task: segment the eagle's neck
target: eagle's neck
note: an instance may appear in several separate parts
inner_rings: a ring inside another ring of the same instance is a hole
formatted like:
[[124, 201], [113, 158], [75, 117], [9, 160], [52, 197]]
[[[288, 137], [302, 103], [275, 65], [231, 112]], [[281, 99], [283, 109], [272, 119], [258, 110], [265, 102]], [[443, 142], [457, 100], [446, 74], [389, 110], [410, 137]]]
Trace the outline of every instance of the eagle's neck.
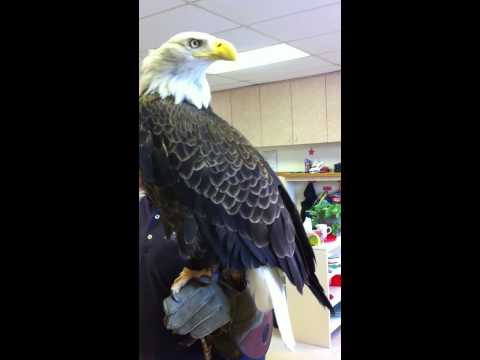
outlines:
[[191, 103], [199, 109], [203, 108], [208, 108], [211, 100], [211, 94], [209, 85], [206, 78], [206, 71], [210, 63], [206, 62], [186, 63], [182, 64], [163, 62], [161, 65], [153, 68], [145, 69], [141, 78], [140, 93], [151, 94], [159, 94], [161, 98], [165, 98], [169, 96], [173, 96], [176, 104], [186, 101]]

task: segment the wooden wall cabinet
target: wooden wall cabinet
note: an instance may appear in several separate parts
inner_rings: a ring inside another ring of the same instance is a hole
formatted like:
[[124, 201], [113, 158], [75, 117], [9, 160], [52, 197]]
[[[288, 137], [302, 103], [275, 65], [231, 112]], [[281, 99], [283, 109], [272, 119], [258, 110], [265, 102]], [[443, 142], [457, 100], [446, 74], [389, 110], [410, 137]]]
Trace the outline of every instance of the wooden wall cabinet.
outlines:
[[341, 141], [341, 72], [327, 74], [266, 84], [256, 85], [212, 93], [212, 106], [215, 112], [234, 126], [256, 147], [335, 142]]
[[260, 106], [259, 87], [255, 86], [250, 86], [231, 90], [231, 103], [232, 125], [240, 131], [252, 144], [252, 145], [257, 147], [262, 146], [261, 139], [262, 141], [262, 131]]
[[292, 111], [293, 123], [293, 144], [327, 143], [327, 125], [326, 94], [325, 87], [326, 85], [325, 76], [316, 76], [312, 77], [291, 80]]
[[327, 138], [328, 142], [341, 142], [341, 72], [334, 72], [326, 75], [326, 93], [327, 107], [326, 105], [327, 113]]
[[261, 146], [266, 146], [289, 145], [293, 144], [292, 104], [291, 103], [290, 85], [288, 81], [278, 82], [262, 85], [260, 85], [261, 122], [262, 134]]
[[211, 106], [216, 114], [217, 114], [225, 120], [232, 124], [231, 107], [231, 92], [227, 90], [228, 91], [224, 91], [213, 93], [212, 94]]

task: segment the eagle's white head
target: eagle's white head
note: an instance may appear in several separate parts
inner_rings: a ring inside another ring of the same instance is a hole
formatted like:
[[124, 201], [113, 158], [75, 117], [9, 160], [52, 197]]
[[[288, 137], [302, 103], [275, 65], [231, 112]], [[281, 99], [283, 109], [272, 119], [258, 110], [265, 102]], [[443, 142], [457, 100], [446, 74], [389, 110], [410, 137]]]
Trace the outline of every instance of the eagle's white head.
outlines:
[[173, 96], [177, 104], [185, 100], [193, 104], [199, 109], [203, 107], [208, 108], [211, 98], [210, 88], [206, 78], [207, 67], [217, 60], [236, 60], [236, 50], [230, 42], [215, 37], [209, 34], [198, 32], [183, 32], [172, 37], [158, 49], [150, 51], [143, 61], [141, 68], [140, 87], [140, 94], [158, 93], [162, 98]]

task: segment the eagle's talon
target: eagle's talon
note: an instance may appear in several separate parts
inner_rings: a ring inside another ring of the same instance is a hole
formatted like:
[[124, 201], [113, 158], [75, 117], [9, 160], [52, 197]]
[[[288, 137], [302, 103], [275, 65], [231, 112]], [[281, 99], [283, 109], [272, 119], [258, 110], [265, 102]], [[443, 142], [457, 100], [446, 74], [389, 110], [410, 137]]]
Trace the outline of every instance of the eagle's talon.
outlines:
[[192, 270], [185, 267], [180, 274], [174, 281], [171, 287], [172, 296], [178, 294], [183, 287], [192, 279], [199, 279], [205, 276], [211, 278], [213, 277], [213, 273], [212, 269]]

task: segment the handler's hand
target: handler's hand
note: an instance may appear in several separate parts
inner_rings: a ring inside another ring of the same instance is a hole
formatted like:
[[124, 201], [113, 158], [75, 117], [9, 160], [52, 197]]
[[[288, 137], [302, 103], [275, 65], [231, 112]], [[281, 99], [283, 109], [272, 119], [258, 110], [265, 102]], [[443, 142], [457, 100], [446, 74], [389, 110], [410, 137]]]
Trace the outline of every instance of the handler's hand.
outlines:
[[204, 338], [231, 321], [231, 306], [229, 301], [222, 289], [217, 283], [212, 283], [208, 285], [202, 285], [195, 281], [191, 281], [174, 296], [170, 296], [165, 299], [163, 303], [165, 314], [164, 323], [166, 328], [179, 335], [189, 335], [195, 339]]

